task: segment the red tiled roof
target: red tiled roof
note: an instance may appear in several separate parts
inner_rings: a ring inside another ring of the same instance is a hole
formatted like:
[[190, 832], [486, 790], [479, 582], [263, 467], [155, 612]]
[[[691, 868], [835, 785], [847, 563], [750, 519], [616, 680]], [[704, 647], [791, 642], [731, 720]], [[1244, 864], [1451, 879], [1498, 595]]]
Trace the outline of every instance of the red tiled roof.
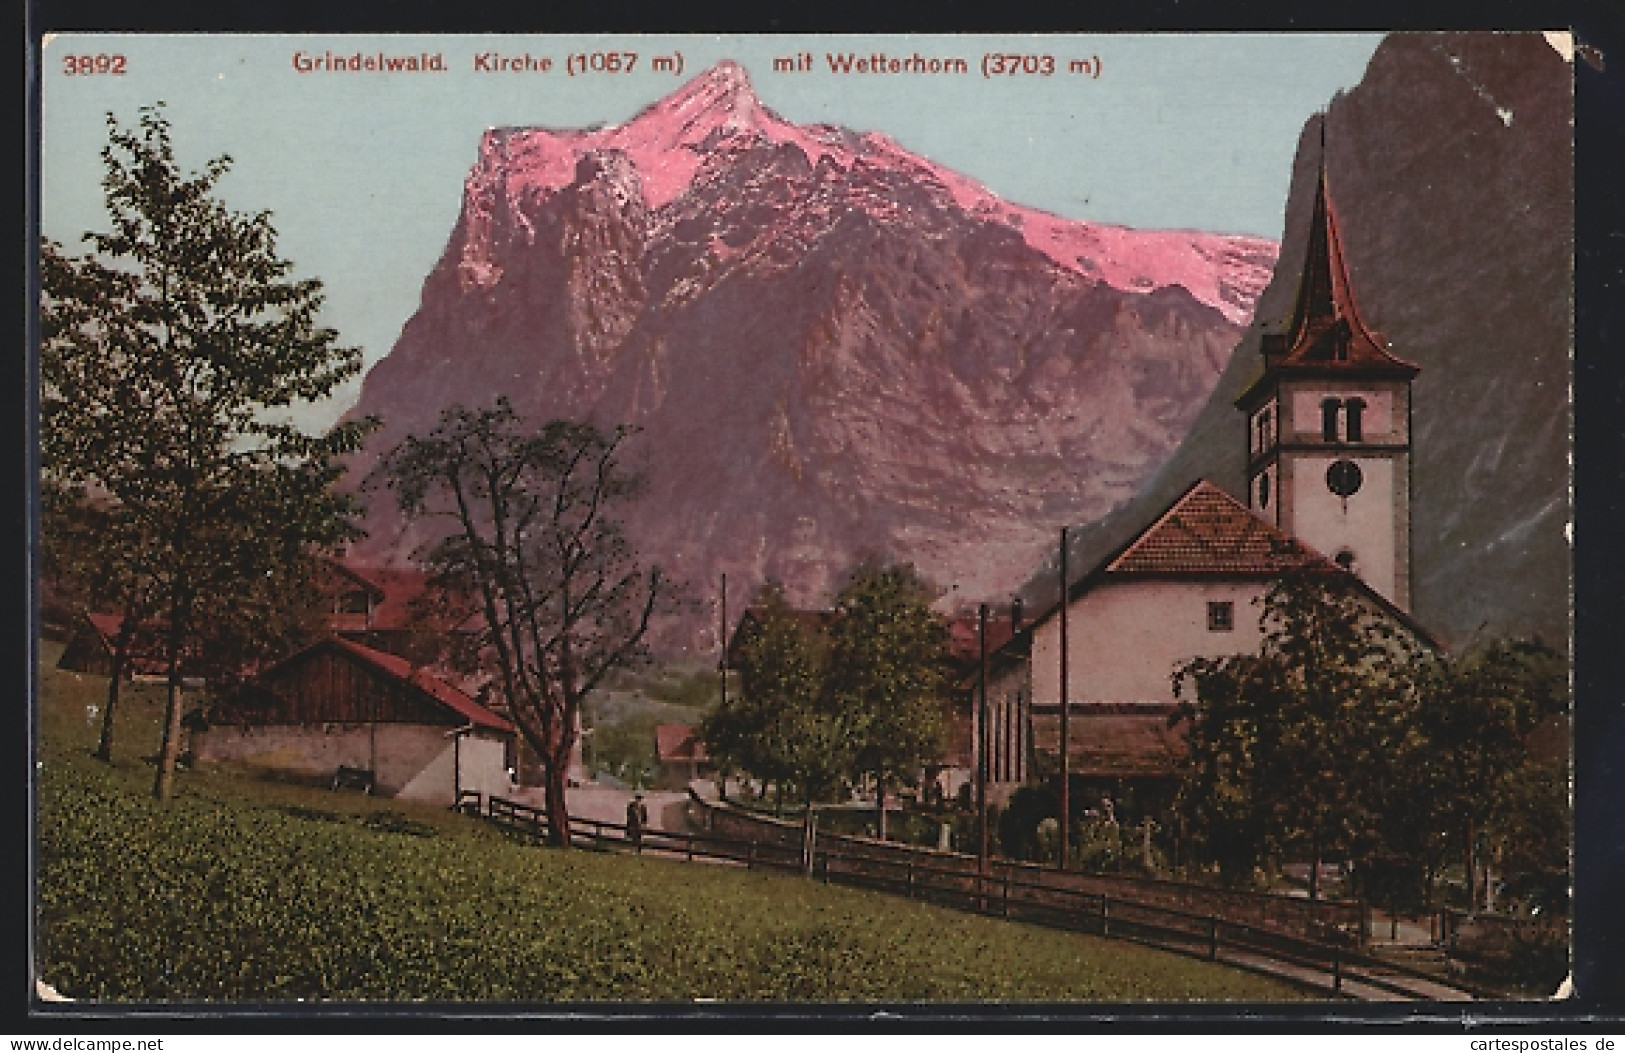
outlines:
[[415, 568], [373, 567], [339, 564], [344, 574], [369, 588], [374, 598], [371, 620], [367, 628], [371, 630], [397, 630], [421, 628], [433, 631], [448, 631], [466, 629], [475, 617], [472, 612], [460, 618], [453, 612], [424, 618], [413, 605], [428, 592], [430, 576], [426, 571]]
[[512, 733], [514, 729], [510, 723], [479, 704], [465, 693], [424, 669], [414, 667], [407, 660], [365, 646], [340, 637], [332, 637], [315, 646], [335, 646], [390, 678], [418, 688], [475, 725], [504, 733]]
[[693, 727], [685, 725], [664, 724], [655, 726], [657, 756], [660, 761], [707, 761], [708, 757], [704, 744]]
[[1209, 481], [1200, 479], [1167, 511], [1104, 568], [1108, 575], [1147, 574], [1211, 574], [1272, 576], [1291, 571], [1315, 570], [1339, 573], [1341, 569], [1302, 542], [1279, 531]]
[[110, 645], [118, 635], [123, 623], [122, 617], [118, 615], [101, 613], [86, 613], [85, 617], [95, 631]]

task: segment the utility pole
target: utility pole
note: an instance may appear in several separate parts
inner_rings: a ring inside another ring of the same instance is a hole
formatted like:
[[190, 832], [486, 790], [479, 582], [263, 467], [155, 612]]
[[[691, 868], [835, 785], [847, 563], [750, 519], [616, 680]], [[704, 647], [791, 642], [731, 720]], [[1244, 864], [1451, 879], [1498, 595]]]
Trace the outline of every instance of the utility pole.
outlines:
[[[722, 710], [726, 710], [728, 699], [728, 628], [726, 574], [722, 572], [720, 594], [720, 630], [719, 637], [721, 650], [719, 664], [720, 688], [720, 702]], [[719, 797], [726, 799], [726, 768], [718, 768]]]
[[1069, 654], [1068, 612], [1069, 599], [1067, 527], [1062, 526], [1060, 537], [1059, 570], [1060, 597], [1059, 744], [1061, 779], [1059, 817], [1059, 868], [1067, 870], [1070, 808], [1069, 735]]
[[980, 604], [978, 611], [979, 658], [979, 697], [976, 740], [977, 745], [976, 792], [979, 837], [978, 850], [978, 875], [986, 875], [988, 868], [989, 841], [987, 825], [986, 778], [987, 773], [988, 745], [986, 740], [987, 720], [987, 659], [986, 632], [989, 609], [987, 604]]
[[[1018, 690], [1014, 715], [1015, 729], [1015, 744], [1012, 777], [1019, 782], [1025, 782], [1029, 776], [1030, 766], [1028, 762], [1031, 732], [1030, 688], [1025, 692]], [[1019, 637], [1023, 614], [1023, 600], [1017, 596], [1012, 598], [1010, 606], [1011, 626], [1010, 645], [1013, 652], [1019, 653], [1020, 647]]]
[[719, 635], [721, 652], [719, 664], [721, 703], [725, 709], [727, 702], [728, 672], [728, 628], [726, 574], [722, 573], [721, 577], [720, 610], [721, 630]]

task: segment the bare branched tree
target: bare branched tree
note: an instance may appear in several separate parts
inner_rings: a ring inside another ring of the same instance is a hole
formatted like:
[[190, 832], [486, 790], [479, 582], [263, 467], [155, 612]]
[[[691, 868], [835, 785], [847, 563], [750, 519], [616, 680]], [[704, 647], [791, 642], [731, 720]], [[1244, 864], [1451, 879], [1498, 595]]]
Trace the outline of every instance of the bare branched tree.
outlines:
[[658, 567], [644, 571], [625, 535], [615, 509], [639, 495], [643, 481], [621, 463], [630, 428], [602, 431], [587, 423], [557, 420], [532, 429], [504, 398], [491, 409], [474, 411], [458, 406], [447, 409], [430, 435], [405, 439], [379, 468], [407, 517], [451, 519], [453, 531], [423, 554], [441, 588], [468, 595], [484, 620], [481, 653], [523, 736], [542, 761], [550, 841], [568, 845], [567, 768], [577, 737], [582, 699], [611, 671], [642, 656], [651, 616], [669, 591]]

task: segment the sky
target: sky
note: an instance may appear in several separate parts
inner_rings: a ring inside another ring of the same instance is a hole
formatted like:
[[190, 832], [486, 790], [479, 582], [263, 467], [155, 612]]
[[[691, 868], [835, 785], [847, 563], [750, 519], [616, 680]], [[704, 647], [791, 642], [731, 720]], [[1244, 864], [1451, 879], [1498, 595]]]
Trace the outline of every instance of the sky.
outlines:
[[[622, 122], [724, 58], [744, 65], [760, 100], [789, 120], [883, 132], [903, 146], [982, 182], [1008, 201], [1074, 218], [1146, 228], [1187, 228], [1279, 238], [1293, 152], [1305, 119], [1359, 81], [1380, 34], [756, 36], [276, 36], [64, 34], [47, 40], [41, 57], [40, 232], [79, 252], [83, 232], [108, 228], [100, 187], [107, 114], [132, 127], [142, 105], [165, 102], [181, 164], [191, 170], [224, 153], [235, 163], [218, 190], [234, 209], [269, 212], [297, 276], [321, 278], [328, 294], [323, 319], [372, 363], [386, 355], [419, 303], [422, 282], [442, 253], [459, 213], [463, 185], [485, 128], [500, 126], [580, 127]], [[329, 54], [439, 55], [444, 73], [300, 71], [297, 57]], [[827, 55], [965, 58], [966, 74], [831, 72]], [[1051, 57], [1055, 73], [994, 74], [983, 57], [997, 54]], [[553, 60], [547, 72], [476, 70], [479, 55], [490, 53]], [[637, 55], [630, 71], [571, 73], [569, 56], [610, 56]], [[358, 381], [300, 417], [312, 427], [334, 419], [360, 392]], [[808, 71], [774, 70], [774, 60], [807, 53], [815, 60]]]

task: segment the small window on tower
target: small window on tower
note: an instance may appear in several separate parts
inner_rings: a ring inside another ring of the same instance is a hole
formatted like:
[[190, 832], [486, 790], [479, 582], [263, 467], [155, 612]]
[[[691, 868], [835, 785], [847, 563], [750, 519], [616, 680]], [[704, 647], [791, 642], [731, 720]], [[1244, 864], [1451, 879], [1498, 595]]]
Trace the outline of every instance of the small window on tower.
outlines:
[[1232, 601], [1211, 601], [1207, 603], [1208, 631], [1231, 631], [1234, 627], [1234, 605]]
[[1340, 400], [1328, 398], [1322, 401], [1322, 433], [1323, 441], [1335, 443], [1338, 439], [1338, 418], [1341, 405]]
[[1363, 427], [1362, 414], [1366, 404], [1362, 399], [1352, 398], [1345, 402], [1347, 439], [1350, 442], [1363, 442]]
[[1270, 496], [1270, 478], [1267, 473], [1260, 476], [1258, 482], [1258, 502], [1261, 509], [1268, 507]]
[[1343, 569], [1349, 571], [1353, 570], [1355, 563], [1355, 557], [1351, 550], [1343, 549], [1334, 556], [1334, 562]]

